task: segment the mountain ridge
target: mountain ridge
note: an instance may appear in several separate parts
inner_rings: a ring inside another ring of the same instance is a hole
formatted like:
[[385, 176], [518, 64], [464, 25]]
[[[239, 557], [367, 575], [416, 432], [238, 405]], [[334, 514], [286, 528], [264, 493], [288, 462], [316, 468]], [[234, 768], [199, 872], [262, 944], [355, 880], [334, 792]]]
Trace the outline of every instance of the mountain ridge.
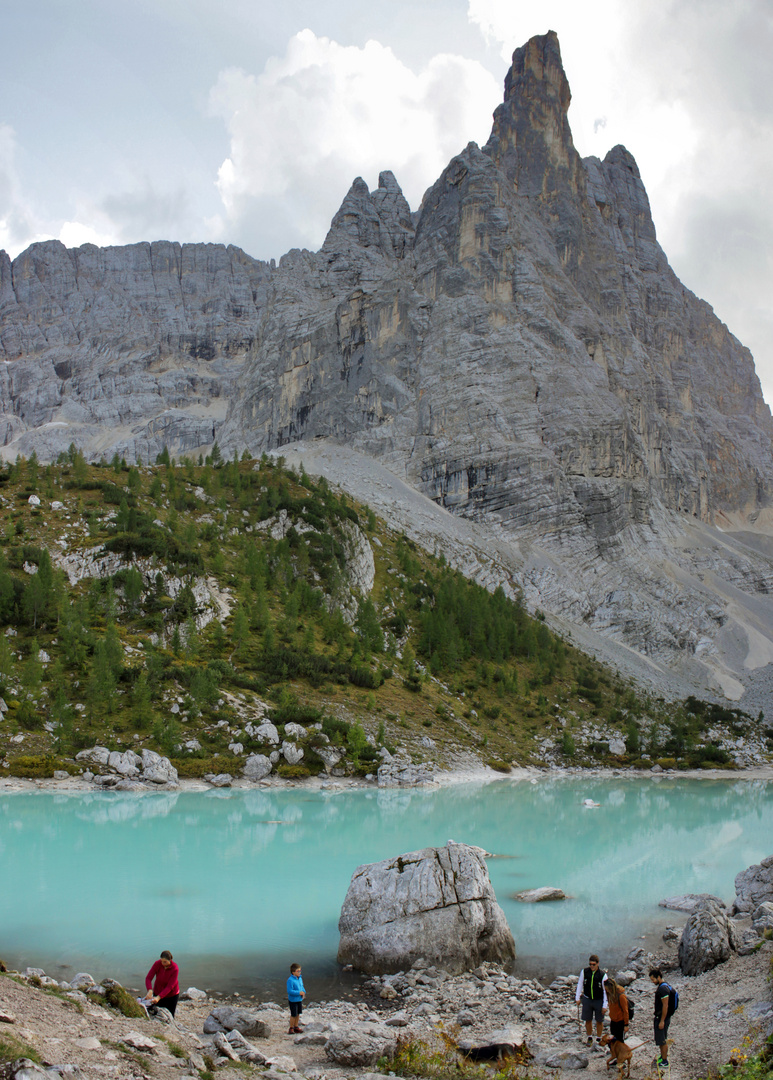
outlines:
[[[619, 145], [603, 158], [579, 158], [566, 115], [571, 95], [554, 32], [516, 49], [487, 145], [470, 144], [448, 164], [413, 214], [392, 174], [384, 171], [374, 192], [359, 178], [353, 182], [318, 253], [293, 250], [273, 266], [218, 245], [135, 245], [127, 249], [66, 248], [49, 241], [0, 264], [0, 435], [7, 458], [19, 452], [52, 459], [74, 440], [90, 457], [117, 454], [152, 461], [167, 445], [174, 455], [205, 453], [215, 440], [227, 451], [264, 451], [323, 437], [373, 457], [451, 512], [502, 527], [516, 545], [539, 555], [515, 563], [529, 603], [689, 673], [696, 686], [739, 695], [768, 652], [752, 644], [755, 633], [773, 643], [773, 618], [765, 599], [773, 587], [773, 563], [764, 545], [748, 537], [769, 535], [773, 466], [773, 425], [749, 353], [673, 273], [656, 237], [646, 192], [633, 157]], [[687, 518], [710, 527], [694, 544]], [[734, 532], [730, 548], [711, 528]]]

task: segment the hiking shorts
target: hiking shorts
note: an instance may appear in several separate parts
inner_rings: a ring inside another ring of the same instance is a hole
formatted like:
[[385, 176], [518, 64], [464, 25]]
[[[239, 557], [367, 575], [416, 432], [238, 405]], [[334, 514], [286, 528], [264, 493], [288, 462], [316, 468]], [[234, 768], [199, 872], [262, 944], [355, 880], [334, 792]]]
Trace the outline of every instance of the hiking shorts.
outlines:
[[302, 1014], [303, 1008], [302, 1001], [288, 1001], [291, 1017], [298, 1017]]
[[657, 1046], [661, 1046], [665, 1043], [668, 1036], [668, 1031], [671, 1017], [667, 1015], [662, 1030], [659, 1026], [660, 1021], [657, 1018], [654, 1022], [654, 1041]]
[[596, 1023], [603, 1023], [603, 998], [591, 999], [582, 994], [581, 1001], [582, 1006], [581, 1019], [584, 1021], [590, 1021], [595, 1017]]

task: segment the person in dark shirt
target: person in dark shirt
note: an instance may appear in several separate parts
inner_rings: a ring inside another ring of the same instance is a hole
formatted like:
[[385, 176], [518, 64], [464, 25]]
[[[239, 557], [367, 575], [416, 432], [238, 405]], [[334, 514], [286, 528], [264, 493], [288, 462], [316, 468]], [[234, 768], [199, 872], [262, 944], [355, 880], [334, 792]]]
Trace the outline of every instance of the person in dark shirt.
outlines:
[[669, 1068], [668, 1053], [668, 1032], [671, 1016], [674, 1010], [672, 998], [673, 994], [672, 988], [664, 982], [661, 970], [653, 967], [649, 972], [650, 981], [655, 985], [654, 1010], [654, 1038], [658, 1053], [654, 1064], [658, 1069]]
[[593, 1042], [592, 1031], [592, 1021], [595, 1016], [597, 1033], [597, 1042], [600, 1043], [603, 1030], [603, 1017], [607, 1010], [608, 1005], [605, 988], [606, 973], [600, 970], [598, 955], [592, 954], [589, 958], [588, 966], [581, 971], [577, 984], [576, 1001], [583, 1004], [581, 1018], [585, 1021], [586, 1037], [587, 1046], [591, 1046]]

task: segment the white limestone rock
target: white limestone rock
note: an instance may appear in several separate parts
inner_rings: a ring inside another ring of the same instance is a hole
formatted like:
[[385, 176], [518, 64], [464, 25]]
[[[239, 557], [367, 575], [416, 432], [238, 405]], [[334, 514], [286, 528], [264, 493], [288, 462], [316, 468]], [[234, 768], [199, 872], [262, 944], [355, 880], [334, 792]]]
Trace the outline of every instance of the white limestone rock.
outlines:
[[678, 950], [679, 965], [683, 974], [692, 976], [701, 974], [728, 960], [738, 944], [734, 925], [723, 903], [710, 898], [701, 902], [689, 917], [682, 933]]
[[773, 901], [773, 854], [762, 860], [760, 864], [753, 865], [738, 874], [735, 879], [735, 890], [736, 894], [732, 910], [737, 913], [741, 912], [750, 913], [762, 903], [768, 901]]
[[271, 773], [273, 765], [270, 759], [264, 755], [260, 754], [252, 754], [246, 760], [243, 767], [243, 774], [248, 780], [257, 781], [263, 779]]
[[422, 957], [452, 973], [472, 969], [485, 960], [507, 965], [515, 958], [515, 946], [509, 926], [495, 896], [483, 856], [468, 845], [450, 843], [442, 848], [428, 848], [358, 868], [354, 873], [344, 901], [339, 922], [340, 939], [338, 961], [370, 973], [404, 970]]

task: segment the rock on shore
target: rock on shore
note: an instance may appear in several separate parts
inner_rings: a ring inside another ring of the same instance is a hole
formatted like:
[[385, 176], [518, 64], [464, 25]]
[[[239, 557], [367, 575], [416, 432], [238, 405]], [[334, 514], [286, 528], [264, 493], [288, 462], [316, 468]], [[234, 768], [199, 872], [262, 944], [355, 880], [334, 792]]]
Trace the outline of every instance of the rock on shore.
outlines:
[[480, 848], [449, 842], [444, 848], [428, 848], [357, 868], [352, 878], [339, 919], [340, 943], [337, 960], [368, 973], [388, 972], [406, 968], [422, 956], [454, 973], [473, 968], [485, 960], [507, 965], [515, 959], [515, 944], [506, 919], [498, 904]]

